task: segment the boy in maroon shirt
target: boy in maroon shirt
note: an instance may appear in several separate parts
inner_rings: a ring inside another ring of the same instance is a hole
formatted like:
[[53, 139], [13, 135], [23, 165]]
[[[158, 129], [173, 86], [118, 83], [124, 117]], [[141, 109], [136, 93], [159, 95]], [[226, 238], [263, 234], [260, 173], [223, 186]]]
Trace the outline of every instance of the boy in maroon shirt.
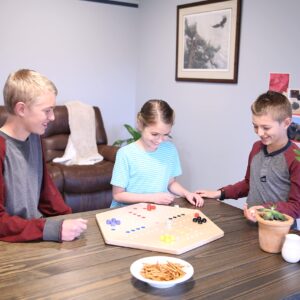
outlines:
[[251, 107], [252, 113], [252, 121], [255, 132], [261, 139], [254, 144], [250, 154], [245, 178], [241, 181], [234, 184], [226, 186], [216, 191], [200, 190], [198, 192], [202, 197], [213, 198], [222, 200], [231, 198], [236, 199], [247, 196], [247, 203], [244, 208], [244, 215], [248, 219], [256, 223], [255, 211], [259, 208], [264, 207], [268, 207], [274, 204], [278, 210], [291, 216], [296, 219], [300, 217], [300, 163], [296, 159], [294, 150], [298, 149], [297, 145], [290, 141], [287, 134], [287, 130], [291, 122], [292, 112], [291, 105], [288, 99], [282, 94], [275, 92], [269, 91], [258, 97]]
[[66, 204], [48, 174], [43, 156], [40, 136], [45, 132], [48, 123], [54, 119], [53, 110], [55, 106], [57, 90], [54, 84], [44, 76], [34, 71], [23, 69], [9, 75], [3, 91], [5, 106], [8, 112], [7, 120], [0, 129], [0, 240], [10, 242], [17, 242], [38, 240], [59, 241], [70, 241], [80, 236], [87, 228], [87, 221], [82, 219], [56, 220], [48, 219], [44, 217], [71, 213], [71, 209]]

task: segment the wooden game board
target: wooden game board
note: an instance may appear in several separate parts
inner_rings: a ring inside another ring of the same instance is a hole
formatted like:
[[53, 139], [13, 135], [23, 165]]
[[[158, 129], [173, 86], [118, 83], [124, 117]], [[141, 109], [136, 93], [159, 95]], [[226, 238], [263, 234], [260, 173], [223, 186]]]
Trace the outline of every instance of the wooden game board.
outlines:
[[[140, 203], [96, 214], [96, 219], [102, 234], [105, 242], [112, 245], [156, 251], [174, 254], [180, 254], [215, 240], [224, 236], [224, 232], [198, 209], [191, 209], [176, 207]], [[206, 218], [206, 223], [199, 224], [193, 219], [199, 215], [202, 218]]]

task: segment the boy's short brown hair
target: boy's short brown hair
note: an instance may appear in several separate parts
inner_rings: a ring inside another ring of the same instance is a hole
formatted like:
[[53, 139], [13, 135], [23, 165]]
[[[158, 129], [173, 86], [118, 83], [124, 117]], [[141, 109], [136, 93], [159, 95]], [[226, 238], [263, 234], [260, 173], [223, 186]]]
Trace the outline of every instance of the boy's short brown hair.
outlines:
[[14, 108], [17, 102], [31, 103], [35, 101], [37, 97], [47, 92], [51, 92], [57, 95], [57, 89], [53, 82], [44, 76], [37, 72], [32, 70], [22, 69], [17, 71], [10, 74], [7, 79], [3, 89], [4, 103], [6, 108], [9, 113], [14, 114]]
[[287, 97], [280, 93], [272, 91], [269, 91], [259, 96], [251, 106], [251, 110], [253, 115], [258, 116], [264, 115], [269, 113], [272, 115], [273, 119], [279, 122], [280, 122], [284, 121], [287, 117], [291, 118], [292, 116], [292, 109], [291, 104]]

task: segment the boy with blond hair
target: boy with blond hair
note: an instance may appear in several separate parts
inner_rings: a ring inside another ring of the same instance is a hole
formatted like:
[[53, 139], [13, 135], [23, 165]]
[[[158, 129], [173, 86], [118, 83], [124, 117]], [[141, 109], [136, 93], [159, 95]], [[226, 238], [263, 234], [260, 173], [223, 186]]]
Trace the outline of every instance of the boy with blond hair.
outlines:
[[296, 159], [294, 150], [299, 147], [288, 139], [287, 130], [291, 123], [292, 111], [290, 102], [283, 94], [271, 91], [268, 91], [258, 97], [251, 107], [252, 115], [252, 121], [255, 133], [259, 136], [260, 140], [255, 143], [250, 153], [245, 178], [241, 181], [234, 184], [223, 187], [216, 191], [201, 190], [197, 191], [202, 197], [213, 198], [222, 200], [227, 199], [237, 199], [247, 196], [247, 203], [244, 208], [244, 215], [248, 219], [256, 223], [255, 210], [262, 207], [268, 207], [272, 205], [276, 205], [276, 209], [291, 216], [296, 219], [300, 217], [300, 163]]
[[40, 136], [45, 132], [48, 123], [54, 119], [54, 109], [56, 100], [57, 90], [53, 82], [37, 72], [31, 70], [23, 69], [9, 75], [3, 90], [4, 101], [8, 116], [4, 124], [0, 129], [0, 240], [10, 242], [17, 242], [38, 240], [57, 241], [70, 241], [80, 236], [87, 228], [87, 221], [82, 219], [58, 220], [48, 219], [44, 217], [71, 213], [71, 209], [64, 202], [62, 197], [48, 174], [43, 156]]

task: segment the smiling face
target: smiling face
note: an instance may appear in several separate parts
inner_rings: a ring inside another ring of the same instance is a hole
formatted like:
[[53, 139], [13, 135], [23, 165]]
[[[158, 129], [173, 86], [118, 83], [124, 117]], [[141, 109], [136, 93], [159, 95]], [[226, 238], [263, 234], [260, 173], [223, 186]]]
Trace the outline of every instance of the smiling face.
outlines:
[[287, 129], [291, 122], [291, 118], [287, 118], [280, 122], [275, 120], [270, 113], [262, 115], [258, 116], [254, 115], [252, 116], [252, 120], [254, 128], [255, 133], [259, 136], [263, 144], [267, 146], [267, 149], [269, 153], [273, 152], [280, 149], [285, 146], [288, 141], [287, 133]]
[[141, 136], [141, 137], [138, 141], [138, 143], [144, 150], [148, 152], [152, 152], [156, 150], [162, 142], [168, 140], [171, 132], [172, 126], [171, 124], [166, 124], [159, 120], [155, 123], [155, 124], [147, 126], [143, 128], [140, 128]]
[[16, 105], [19, 105], [18, 112], [19, 116], [22, 118], [22, 122], [24, 127], [25, 135], [29, 135], [31, 133], [42, 135], [45, 131], [49, 122], [55, 119], [53, 110], [55, 106], [56, 101], [56, 97], [54, 93], [50, 92], [46, 92], [38, 97], [34, 102], [30, 103], [25, 103], [21, 102]]

